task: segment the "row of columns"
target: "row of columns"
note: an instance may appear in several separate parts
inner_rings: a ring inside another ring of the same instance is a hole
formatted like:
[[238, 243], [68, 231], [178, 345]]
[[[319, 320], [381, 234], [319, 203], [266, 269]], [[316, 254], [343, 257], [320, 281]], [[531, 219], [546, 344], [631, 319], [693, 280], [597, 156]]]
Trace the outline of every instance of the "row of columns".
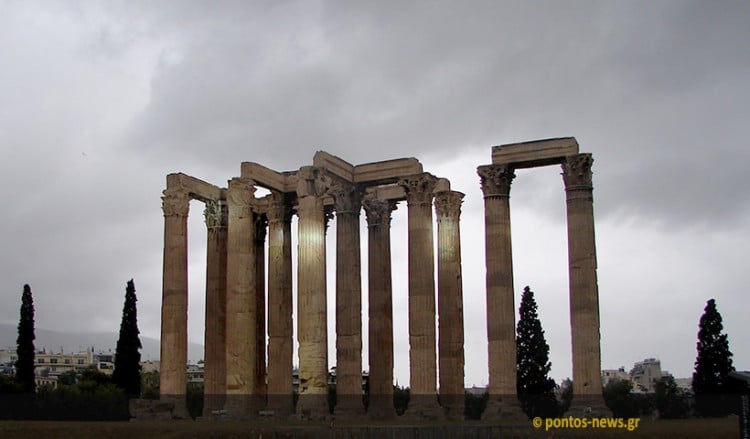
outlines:
[[[390, 219], [397, 202], [378, 199], [370, 192], [363, 198], [362, 189], [348, 182], [330, 178], [323, 168], [305, 167], [299, 170], [296, 194], [271, 193], [265, 215], [254, 212], [254, 181], [235, 177], [220, 200], [205, 200], [208, 238], [204, 416], [222, 408], [235, 417], [248, 417], [265, 407], [282, 417], [292, 413], [292, 303], [291, 220], [295, 198], [298, 218], [298, 286], [299, 399], [296, 410], [302, 417], [321, 418], [328, 415], [328, 381], [325, 236], [326, 224], [325, 197], [332, 196], [337, 219], [337, 271], [336, 289], [337, 415], [356, 416], [366, 413], [362, 401], [361, 275], [359, 221], [360, 211], [364, 207], [368, 223], [369, 261], [370, 398], [369, 417], [385, 419], [393, 418], [393, 340], [390, 235]], [[459, 420], [463, 415], [463, 322], [459, 233], [460, 206], [463, 194], [450, 191], [434, 193], [437, 179], [428, 173], [399, 180], [407, 196], [409, 228], [409, 311], [411, 399], [408, 414], [416, 418], [439, 419], [446, 417]], [[165, 230], [163, 307], [162, 311], [161, 398], [174, 400], [179, 412], [184, 410], [187, 349], [187, 216], [190, 194], [183, 188], [169, 186], [164, 195]], [[437, 397], [436, 313], [433, 255], [432, 210], [433, 200], [438, 216], [438, 299], [440, 346], [440, 407]], [[264, 245], [266, 224], [268, 228], [268, 363], [265, 357]]]
[[[609, 413], [602, 398], [598, 294], [593, 209], [592, 154], [578, 154], [562, 159], [562, 172], [566, 195], [568, 243], [570, 308], [573, 368], [573, 400], [570, 413], [603, 415]], [[515, 316], [509, 196], [511, 184], [515, 176], [513, 164], [479, 166], [478, 171], [484, 196], [488, 352], [489, 372], [489, 400], [482, 419], [497, 420], [511, 418], [526, 419], [519, 406], [516, 391], [516, 361]]]

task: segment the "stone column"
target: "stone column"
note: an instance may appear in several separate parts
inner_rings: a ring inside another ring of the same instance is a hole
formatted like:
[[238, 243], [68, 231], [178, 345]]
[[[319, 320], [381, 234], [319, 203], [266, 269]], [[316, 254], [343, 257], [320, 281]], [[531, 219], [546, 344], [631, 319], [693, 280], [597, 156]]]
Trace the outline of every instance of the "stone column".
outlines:
[[267, 215], [259, 213], [255, 215], [254, 220], [255, 225], [254, 248], [256, 269], [255, 276], [255, 291], [256, 327], [255, 370], [256, 372], [254, 393], [261, 402], [265, 403], [264, 399], [266, 394], [266, 329], [265, 312], [266, 308], [265, 291], [266, 282], [265, 263], [265, 243], [267, 222]]
[[578, 154], [566, 158], [562, 165], [566, 193], [568, 237], [570, 306], [572, 345], [573, 379], [573, 399], [570, 410], [570, 414], [601, 416], [612, 415], [603, 400], [601, 378], [599, 305], [598, 301], [597, 268], [593, 210], [593, 192], [591, 167], [593, 163], [592, 154]]
[[391, 212], [396, 209], [396, 202], [388, 200], [379, 200], [372, 194], [364, 197], [363, 204], [367, 217], [368, 229], [369, 339], [369, 399], [368, 416], [372, 419], [393, 419], [396, 415], [393, 402], [393, 378], [394, 358], [393, 335], [391, 259], [390, 236]]
[[459, 225], [460, 209], [464, 194], [453, 191], [444, 191], [436, 194], [434, 203], [437, 216], [438, 238], [438, 294], [439, 336], [438, 340], [439, 354], [439, 382], [440, 400], [448, 419], [455, 420], [463, 420], [465, 403], [464, 390], [464, 331], [461, 264], [460, 229]]
[[518, 402], [516, 387], [516, 361], [515, 316], [509, 198], [510, 186], [515, 175], [512, 167], [508, 165], [479, 166], [478, 171], [484, 196], [485, 222], [486, 287], [489, 377], [489, 400], [481, 418], [488, 420], [527, 419]]
[[162, 203], [165, 222], [164, 232], [163, 281], [160, 368], [160, 400], [175, 404], [174, 416], [179, 417], [188, 417], [185, 402], [187, 379], [186, 365], [187, 361], [187, 310], [188, 288], [187, 221], [189, 206], [189, 197], [186, 189], [179, 187], [174, 174], [167, 176], [167, 189], [163, 192]]
[[253, 417], [258, 407], [252, 397], [255, 391], [256, 321], [255, 280], [256, 268], [254, 250], [254, 228], [252, 206], [255, 188], [252, 180], [233, 178], [229, 183], [227, 196], [229, 215], [228, 229], [227, 280], [227, 316], [226, 320], [227, 342], [226, 371], [227, 379], [227, 394], [225, 408], [231, 417], [238, 418]]
[[291, 201], [283, 193], [273, 192], [268, 212], [269, 237], [268, 268], [268, 331], [269, 335], [268, 350], [268, 397], [267, 410], [273, 411], [276, 417], [285, 418], [294, 412], [293, 395], [293, 323], [292, 319], [293, 307], [291, 231], [292, 208]]
[[328, 192], [334, 198], [334, 208], [336, 212], [336, 345], [337, 352], [336, 367], [336, 402], [335, 413], [337, 417], [350, 417], [364, 415], [365, 411], [362, 396], [362, 349], [361, 284], [360, 233], [359, 222], [361, 207], [361, 194], [356, 185], [343, 181], [335, 180]]
[[328, 187], [323, 169], [309, 166], [299, 169], [297, 190], [298, 202], [298, 311], [299, 375], [299, 397], [296, 410], [298, 414], [307, 419], [322, 419], [329, 415], [327, 396], [328, 369], [327, 360], [327, 330], [325, 246], [324, 196]]
[[409, 280], [409, 329], [410, 351], [410, 402], [407, 411], [408, 416], [417, 419], [441, 420], [444, 416], [437, 400], [436, 363], [435, 287], [434, 276], [434, 253], [432, 211], [433, 190], [436, 184], [436, 178], [428, 173], [402, 178], [398, 183], [405, 189], [408, 207]]
[[224, 405], [224, 399], [226, 391], [226, 292], [227, 224], [228, 212], [225, 200], [207, 201], [204, 213], [207, 230], [207, 263], [206, 286], [206, 306], [204, 352], [204, 398], [203, 417], [210, 417], [213, 411], [222, 409]]

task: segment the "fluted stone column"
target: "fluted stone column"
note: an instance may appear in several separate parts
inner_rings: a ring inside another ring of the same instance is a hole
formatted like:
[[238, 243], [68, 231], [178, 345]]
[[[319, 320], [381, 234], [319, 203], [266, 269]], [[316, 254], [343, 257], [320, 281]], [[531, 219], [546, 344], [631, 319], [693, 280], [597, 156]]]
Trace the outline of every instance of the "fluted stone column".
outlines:
[[436, 194], [434, 203], [437, 216], [438, 240], [437, 248], [438, 254], [438, 294], [439, 336], [438, 340], [439, 364], [439, 383], [440, 401], [448, 419], [459, 420], [464, 418], [464, 333], [460, 233], [459, 221], [460, 217], [460, 209], [464, 194], [453, 191], [444, 191]]
[[414, 419], [442, 419], [444, 415], [437, 401], [436, 362], [435, 292], [434, 271], [434, 253], [432, 211], [433, 190], [436, 184], [436, 177], [426, 173], [401, 179], [398, 183], [405, 189], [408, 208], [409, 280], [409, 329], [410, 351], [410, 402], [406, 414]]
[[267, 216], [264, 214], [256, 214], [254, 218], [255, 229], [254, 244], [255, 262], [256, 266], [255, 279], [255, 307], [256, 311], [255, 328], [256, 332], [255, 363], [255, 386], [254, 393], [257, 397], [265, 406], [266, 384], [266, 330], [265, 311], [266, 307], [265, 298], [266, 275], [265, 270], [265, 244], [267, 221]]
[[515, 175], [512, 167], [508, 165], [479, 166], [478, 171], [484, 196], [485, 224], [486, 285], [489, 379], [489, 400], [482, 416], [483, 420], [526, 419], [519, 405], [516, 388], [516, 361], [515, 316], [509, 198], [510, 186]]
[[592, 154], [578, 154], [566, 158], [562, 165], [566, 196], [568, 232], [569, 277], [573, 372], [573, 399], [569, 413], [581, 415], [606, 416], [612, 414], [604, 403], [602, 395], [600, 348], [600, 327], [599, 314], [596, 253], [593, 208], [593, 191], [591, 167], [593, 163]]
[[160, 400], [175, 404], [174, 416], [179, 417], [188, 417], [185, 402], [187, 379], [186, 365], [187, 361], [187, 311], [188, 289], [187, 220], [189, 208], [189, 197], [187, 191], [179, 187], [172, 179], [177, 176], [169, 175], [167, 179], [167, 189], [163, 192], [162, 203], [165, 222], [164, 233], [163, 276], [163, 289], [161, 325], [160, 382]]
[[292, 208], [290, 200], [282, 193], [273, 191], [268, 213], [269, 240], [268, 265], [268, 331], [269, 335], [268, 348], [268, 395], [267, 410], [273, 411], [276, 417], [284, 418], [294, 413], [293, 396], [293, 323], [292, 319], [293, 307], [291, 231]]
[[207, 230], [207, 263], [206, 286], [206, 308], [204, 350], [204, 394], [203, 417], [211, 416], [212, 412], [223, 408], [226, 389], [226, 284], [227, 229], [228, 213], [225, 200], [207, 201], [204, 213]]
[[233, 178], [229, 183], [227, 195], [229, 214], [228, 230], [227, 279], [227, 354], [226, 358], [227, 396], [225, 407], [231, 417], [246, 418], [256, 415], [258, 401], [254, 401], [253, 396], [255, 390], [256, 324], [255, 276], [256, 270], [254, 243], [254, 228], [252, 206], [255, 188], [251, 180]]
[[393, 402], [393, 380], [394, 358], [393, 334], [391, 257], [390, 236], [391, 214], [396, 208], [396, 202], [388, 200], [380, 200], [371, 194], [364, 197], [363, 204], [366, 213], [368, 226], [368, 266], [369, 316], [369, 396], [368, 417], [372, 419], [393, 419], [396, 415]]
[[362, 358], [361, 275], [359, 218], [361, 209], [361, 194], [356, 185], [338, 180], [333, 182], [328, 192], [333, 197], [336, 214], [336, 335], [336, 402], [335, 413], [337, 417], [352, 417], [364, 415], [365, 411], [362, 396]]
[[299, 397], [296, 410], [303, 418], [320, 419], [328, 417], [327, 390], [328, 373], [327, 358], [327, 331], [325, 245], [324, 196], [328, 187], [326, 178], [322, 169], [313, 167], [302, 167], [298, 173], [298, 186], [297, 190], [298, 202], [298, 319], [299, 367]]

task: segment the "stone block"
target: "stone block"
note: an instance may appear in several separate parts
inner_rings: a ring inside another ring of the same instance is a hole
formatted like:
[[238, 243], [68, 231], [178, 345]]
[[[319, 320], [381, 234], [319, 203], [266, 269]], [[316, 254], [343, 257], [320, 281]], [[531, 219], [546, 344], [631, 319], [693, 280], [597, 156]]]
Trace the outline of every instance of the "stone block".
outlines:
[[514, 168], [525, 168], [555, 164], [561, 163], [566, 156], [579, 154], [578, 143], [574, 137], [564, 137], [501, 145], [492, 147], [492, 164], [512, 164]]
[[416, 158], [405, 158], [401, 159], [390, 160], [354, 166], [354, 183], [365, 183], [377, 181], [381, 184], [395, 182], [398, 178], [411, 175], [420, 174], [423, 172], [422, 166]]

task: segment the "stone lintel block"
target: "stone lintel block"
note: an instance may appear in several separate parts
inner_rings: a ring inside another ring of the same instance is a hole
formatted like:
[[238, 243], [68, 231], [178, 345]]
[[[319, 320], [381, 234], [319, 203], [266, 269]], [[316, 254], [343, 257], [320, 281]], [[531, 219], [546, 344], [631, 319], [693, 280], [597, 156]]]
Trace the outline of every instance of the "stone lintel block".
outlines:
[[351, 164], [340, 158], [323, 151], [317, 151], [313, 158], [313, 166], [324, 168], [333, 174], [340, 177], [349, 182], [354, 182], [354, 171], [355, 167]]
[[216, 201], [222, 198], [222, 188], [183, 173], [174, 173], [167, 175], [167, 189], [176, 189], [181, 188], [187, 191], [190, 197], [203, 201]]
[[416, 158], [404, 158], [358, 165], [354, 167], [353, 178], [353, 182], [358, 183], [378, 182], [382, 184], [395, 182], [398, 178], [411, 175], [420, 174], [424, 171], [421, 164]]
[[286, 180], [285, 175], [281, 173], [254, 162], [241, 162], [241, 177], [253, 180], [258, 185], [265, 188], [284, 192], [286, 191]]
[[401, 201], [406, 199], [406, 195], [403, 187], [399, 185], [395, 184], [390, 184], [392, 185], [387, 185], [375, 187], [368, 189], [368, 193], [374, 193], [376, 198], [380, 200], [386, 200]]
[[514, 168], [525, 168], [549, 165], [562, 163], [565, 157], [571, 155], [575, 155], [579, 153], [579, 145], [574, 137], [565, 137], [561, 138], [556, 138], [501, 145], [492, 147], [492, 163], [496, 165], [499, 164], [512, 164]]
[[448, 179], [443, 178], [439, 178], [436, 183], [435, 189], [434, 189], [433, 193], [445, 192], [450, 191], [450, 183]]

